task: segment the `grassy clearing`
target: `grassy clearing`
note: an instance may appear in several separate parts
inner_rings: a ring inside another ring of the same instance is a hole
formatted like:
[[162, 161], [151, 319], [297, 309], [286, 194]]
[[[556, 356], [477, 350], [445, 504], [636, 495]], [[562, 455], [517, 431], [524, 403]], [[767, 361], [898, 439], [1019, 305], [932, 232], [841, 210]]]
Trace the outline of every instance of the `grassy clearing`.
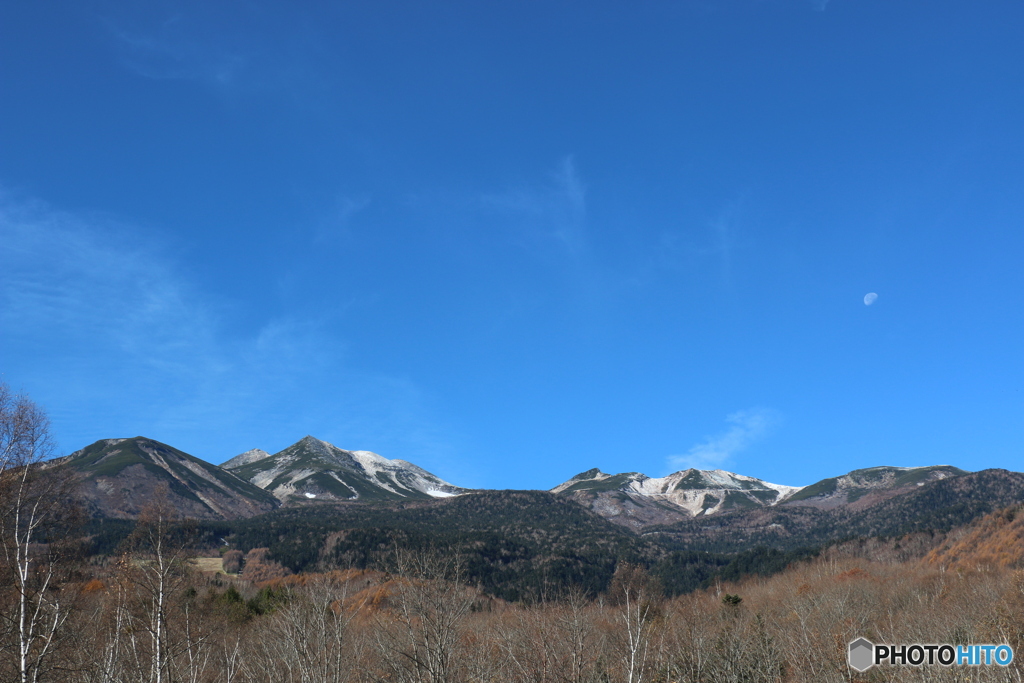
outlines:
[[223, 568], [222, 559], [219, 557], [201, 557], [192, 559], [193, 563], [200, 572], [223, 573]]

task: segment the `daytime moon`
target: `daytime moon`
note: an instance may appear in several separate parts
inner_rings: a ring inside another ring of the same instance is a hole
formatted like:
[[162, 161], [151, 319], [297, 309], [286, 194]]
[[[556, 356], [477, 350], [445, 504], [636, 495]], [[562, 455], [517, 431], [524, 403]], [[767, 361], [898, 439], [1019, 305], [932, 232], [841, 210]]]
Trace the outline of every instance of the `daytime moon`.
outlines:
[[878, 297], [877, 293], [871, 292], [864, 296], [863, 300], [865, 305], [868, 306], [872, 305]]

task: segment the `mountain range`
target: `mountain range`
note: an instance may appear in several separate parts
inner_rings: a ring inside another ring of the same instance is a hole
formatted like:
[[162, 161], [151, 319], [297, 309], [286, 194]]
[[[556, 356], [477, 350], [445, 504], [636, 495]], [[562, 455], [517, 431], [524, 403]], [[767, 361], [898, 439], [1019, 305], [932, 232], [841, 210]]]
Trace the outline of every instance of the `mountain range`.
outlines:
[[[670, 594], [683, 593], [705, 584], [715, 575], [732, 576], [776, 571], [827, 546], [842, 542], [888, 544], [897, 552], [926, 552], [948, 537], [946, 533], [1003, 507], [1024, 501], [1024, 475], [1002, 470], [989, 470], [930, 481], [866, 507], [848, 505], [827, 509], [802, 505], [779, 505], [725, 511], [636, 528], [602, 517], [569, 495], [544, 491], [485, 490], [439, 499], [415, 499], [371, 503], [295, 504], [251, 518], [199, 526], [214, 548], [224, 543], [243, 552], [266, 547], [269, 558], [295, 573], [353, 568], [389, 568], [397, 552], [427, 553], [438, 552], [464, 558], [467, 582], [505, 600], [537, 600], [577, 586], [596, 594], [606, 590], [619, 562], [646, 566]], [[103, 544], [114, 548], [118, 539], [112, 537]]]
[[450, 484], [410, 462], [388, 459], [368, 451], [348, 451], [309, 436], [273, 455], [259, 449], [250, 450], [216, 466], [161, 442], [140, 437], [100, 440], [56, 462], [67, 464], [80, 478], [79, 494], [91, 514], [114, 518], [135, 518], [161, 487], [166, 488], [167, 498], [179, 516], [200, 519], [238, 519], [268, 512], [281, 506], [325, 502], [378, 502], [411, 499], [429, 500], [463, 494], [470, 490]]
[[968, 474], [958, 468], [947, 466], [909, 468], [882, 466], [857, 470], [803, 487], [781, 485], [721, 470], [688, 469], [660, 478], [653, 478], [634, 472], [610, 475], [594, 469], [581, 473], [550, 490], [554, 493], [569, 495], [598, 514], [620, 524], [637, 529], [656, 524], [668, 524], [693, 518], [730, 512], [784, 506], [806, 506], [825, 510], [843, 507], [865, 508], [930, 482]]
[[1002, 508], [1024, 502], [1024, 474], [999, 470], [969, 472], [946, 466], [907, 468], [886, 466], [856, 470], [802, 487], [786, 486], [720, 470], [687, 469], [658, 479], [635, 472], [612, 474], [590, 469], [547, 491], [474, 490], [456, 486], [411, 463], [363, 451], [348, 451], [309, 435], [275, 454], [254, 448], [216, 466], [146, 437], [101, 440], [61, 460], [81, 478], [81, 497], [94, 520], [88, 530], [96, 554], [113, 553], [147, 503], [162, 489], [180, 517], [199, 518], [199, 536], [212, 548], [227, 544], [244, 552], [266, 547], [272, 560], [295, 572], [350, 567], [387, 566], [389, 554], [401, 548], [417, 552], [438, 547], [467, 557], [471, 578], [492, 593], [514, 601], [577, 585], [599, 592], [605, 590], [620, 560], [649, 567], [670, 593], [684, 592], [706, 582], [716, 572], [774, 571], [818, 548], [848, 539], [897, 538], [909, 533], [923, 535], [915, 547], [933, 548], [952, 530]]
[[[236, 519], [267, 512], [278, 507], [340, 502], [379, 503], [446, 498], [474, 492], [450, 483], [408, 461], [388, 459], [370, 451], [349, 451], [309, 435], [275, 454], [256, 448], [235, 456], [218, 467], [165, 444], [141, 436], [128, 439], [103, 439], [62, 459], [82, 477], [82, 496], [91, 511], [107, 517], [128, 518], [136, 516], [158, 487], [163, 484], [180, 515], [205, 519]], [[776, 484], [722, 470], [686, 469], [657, 479], [637, 472], [607, 474], [596, 468], [577, 475], [549, 490], [552, 494], [570, 498], [601, 517], [635, 530], [735, 512], [800, 506], [819, 510], [866, 509], [936, 481], [964, 476], [969, 473], [947, 465], [915, 468], [879, 467], [857, 470], [803, 487]]]

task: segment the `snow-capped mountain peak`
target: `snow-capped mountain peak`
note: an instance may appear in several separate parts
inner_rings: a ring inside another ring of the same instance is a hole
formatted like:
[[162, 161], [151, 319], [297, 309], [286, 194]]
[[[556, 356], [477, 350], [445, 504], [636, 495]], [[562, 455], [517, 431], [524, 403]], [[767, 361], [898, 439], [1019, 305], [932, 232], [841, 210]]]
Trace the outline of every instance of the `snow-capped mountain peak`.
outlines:
[[231, 459], [223, 466], [236, 474], [269, 491], [282, 500], [376, 500], [457, 496], [467, 490], [443, 480], [415, 465], [401, 460], [392, 460], [369, 451], [348, 451], [311, 436], [307, 436], [291, 446], [275, 454], [264, 457], [246, 457], [251, 451]]
[[[625, 493], [629, 496], [667, 504], [686, 511], [691, 515], [711, 514], [728, 509], [774, 505], [786, 499], [801, 488], [770, 483], [755, 478], [718, 469], [712, 470], [687, 469], [658, 478], [649, 477], [643, 473], [633, 472], [609, 475], [595, 468], [576, 476], [552, 489], [553, 493], [569, 493], [578, 497], [591, 498], [609, 492]], [[616, 505], [610, 499], [603, 504]]]

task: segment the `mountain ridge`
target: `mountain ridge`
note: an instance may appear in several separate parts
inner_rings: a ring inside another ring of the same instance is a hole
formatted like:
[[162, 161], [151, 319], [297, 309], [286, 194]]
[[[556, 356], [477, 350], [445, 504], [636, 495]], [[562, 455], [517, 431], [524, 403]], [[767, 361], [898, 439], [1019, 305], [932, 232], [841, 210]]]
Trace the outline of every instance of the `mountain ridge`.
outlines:
[[252, 449], [225, 462], [222, 467], [272, 494], [283, 502], [375, 500], [397, 500], [409, 498], [440, 498], [458, 495], [470, 491], [443, 480], [413, 463], [402, 460], [391, 460], [370, 451], [349, 451], [308, 435], [272, 456], [259, 449]]
[[[309, 435], [275, 454], [256, 448], [238, 455], [217, 466], [146, 437], [100, 440], [64, 459], [82, 476], [82, 494], [88, 508], [103, 515], [125, 518], [136, 516], [160, 484], [167, 486], [181, 515], [205, 519], [243, 518], [272, 510], [281, 505], [414, 501], [427, 501], [474, 492], [443, 480], [411, 462], [383, 457], [370, 451], [349, 451]], [[956, 467], [940, 465], [923, 467], [880, 466], [855, 470], [802, 487], [774, 484], [757, 478], [721, 470], [686, 469], [658, 478], [635, 472], [608, 474], [595, 467], [551, 488], [551, 494], [570, 498], [604, 518], [638, 532], [651, 528], [663, 528], [699, 517], [717, 517], [735, 512], [792, 509], [790, 517], [811, 520], [815, 510], [866, 510], [937, 481], [969, 475]]]
[[279, 502], [265, 491], [223, 469], [163, 443], [141, 436], [127, 438], [102, 439], [57, 461], [70, 467], [79, 477], [79, 494], [89, 509], [113, 518], [131, 518], [137, 516], [161, 489], [166, 488], [168, 500], [180, 516], [201, 519], [228, 519], [251, 516], [272, 510], [279, 506]]
[[1024, 474], [1000, 469], [988, 469], [924, 482], [921, 486], [904, 487], [898, 493], [866, 505], [856, 504], [825, 508], [795, 503], [744, 511], [734, 511], [710, 517], [698, 516], [679, 520], [663, 525], [652, 525], [641, 530], [642, 535], [658, 535], [692, 549], [713, 548], [727, 553], [757, 544], [783, 549], [825, 544], [850, 538], [886, 537], [890, 538], [921, 531], [944, 532], [999, 509], [1024, 502]]
[[714, 470], [686, 469], [656, 479], [639, 472], [629, 472], [610, 475], [596, 468], [580, 473], [551, 489], [552, 493], [571, 496], [599, 514], [619, 523], [638, 529], [651, 525], [662, 525], [693, 517], [715, 515], [737, 510], [792, 505], [829, 509], [850, 505], [866, 507], [926, 483], [969, 473], [954, 467], [939, 465], [922, 467], [878, 466], [856, 470], [801, 487], [776, 484], [719, 469]]

